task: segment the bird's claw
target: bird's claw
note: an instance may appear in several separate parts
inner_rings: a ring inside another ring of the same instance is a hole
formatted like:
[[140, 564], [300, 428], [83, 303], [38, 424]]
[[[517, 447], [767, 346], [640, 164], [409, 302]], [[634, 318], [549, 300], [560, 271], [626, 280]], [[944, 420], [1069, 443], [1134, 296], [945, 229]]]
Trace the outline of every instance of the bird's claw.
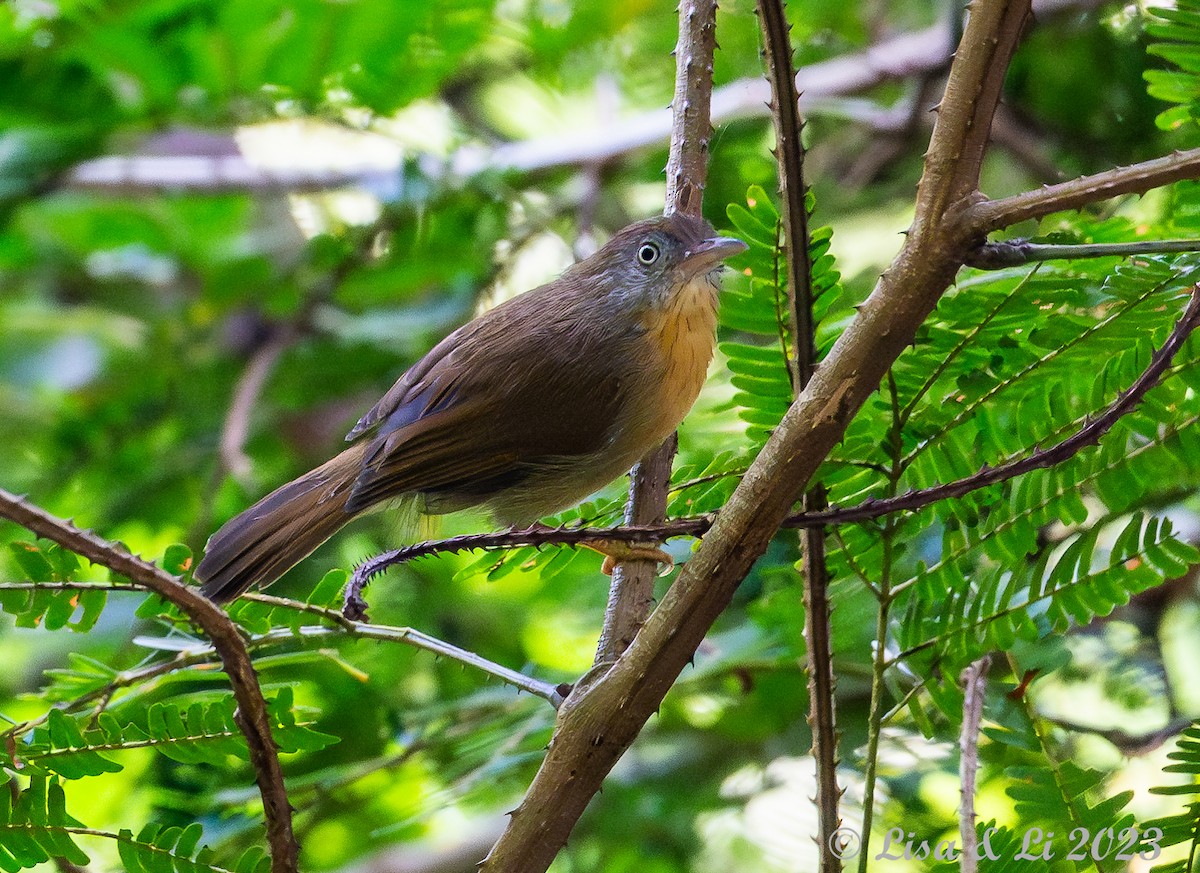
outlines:
[[599, 540], [583, 544], [587, 547], [605, 556], [600, 571], [608, 576], [612, 575], [617, 564], [632, 561], [653, 561], [662, 566], [658, 573], [660, 577], [669, 574], [675, 567], [674, 559], [662, 549], [655, 546], [611, 540]]

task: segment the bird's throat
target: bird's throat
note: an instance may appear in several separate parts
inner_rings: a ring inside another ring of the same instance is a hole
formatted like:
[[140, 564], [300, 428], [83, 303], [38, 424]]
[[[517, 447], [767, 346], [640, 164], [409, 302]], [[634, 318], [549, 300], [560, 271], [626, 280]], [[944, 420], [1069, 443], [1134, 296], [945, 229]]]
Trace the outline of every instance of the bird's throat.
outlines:
[[647, 321], [647, 331], [660, 355], [662, 377], [667, 388], [663, 395], [662, 415], [665, 435], [675, 428], [693, 404], [705, 380], [708, 367], [713, 355], [717, 320], [717, 287], [706, 273], [694, 278], [674, 292], [665, 307], [656, 310]]

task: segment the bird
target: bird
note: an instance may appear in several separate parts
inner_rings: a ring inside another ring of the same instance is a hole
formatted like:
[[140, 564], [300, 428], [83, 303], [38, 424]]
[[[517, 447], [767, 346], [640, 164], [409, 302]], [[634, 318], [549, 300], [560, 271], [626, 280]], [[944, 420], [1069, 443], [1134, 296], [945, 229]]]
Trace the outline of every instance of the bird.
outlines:
[[[421, 514], [438, 515], [471, 507], [485, 507], [499, 523], [519, 529], [578, 503], [623, 474], [676, 430], [700, 393], [714, 351], [720, 278], [724, 260], [748, 248], [740, 239], [717, 235], [705, 219], [678, 212], [629, 224], [592, 255], [568, 268], [559, 278], [498, 305], [455, 330], [407, 370], [347, 434], [350, 446], [320, 466], [275, 490], [227, 522], [211, 536], [194, 574], [203, 594], [216, 603], [230, 602], [253, 586], [269, 586], [355, 517], [384, 506], [414, 507]], [[592, 545], [613, 560], [648, 556], [644, 546]]]

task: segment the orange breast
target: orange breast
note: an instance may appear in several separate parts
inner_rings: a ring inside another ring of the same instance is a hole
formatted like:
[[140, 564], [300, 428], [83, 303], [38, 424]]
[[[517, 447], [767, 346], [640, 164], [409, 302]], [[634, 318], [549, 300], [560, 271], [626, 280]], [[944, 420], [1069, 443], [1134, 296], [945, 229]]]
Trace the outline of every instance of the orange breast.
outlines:
[[652, 342], [659, 356], [661, 385], [658, 395], [658, 407], [654, 412], [654, 429], [661, 432], [663, 438], [674, 429], [691, 408], [704, 382], [714, 349], [717, 309], [717, 287], [701, 275], [676, 291], [666, 307], [655, 311], [647, 317], [648, 339]]

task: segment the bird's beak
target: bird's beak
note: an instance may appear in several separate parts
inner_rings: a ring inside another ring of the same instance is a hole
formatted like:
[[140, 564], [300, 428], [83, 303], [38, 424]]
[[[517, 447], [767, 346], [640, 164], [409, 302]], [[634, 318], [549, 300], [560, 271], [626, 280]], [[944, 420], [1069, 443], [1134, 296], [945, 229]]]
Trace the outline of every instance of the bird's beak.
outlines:
[[729, 237], [712, 237], [702, 241], [685, 252], [681, 265], [687, 272], [697, 274], [713, 269], [718, 266], [722, 260], [745, 251], [748, 247], [744, 242], [738, 239]]

